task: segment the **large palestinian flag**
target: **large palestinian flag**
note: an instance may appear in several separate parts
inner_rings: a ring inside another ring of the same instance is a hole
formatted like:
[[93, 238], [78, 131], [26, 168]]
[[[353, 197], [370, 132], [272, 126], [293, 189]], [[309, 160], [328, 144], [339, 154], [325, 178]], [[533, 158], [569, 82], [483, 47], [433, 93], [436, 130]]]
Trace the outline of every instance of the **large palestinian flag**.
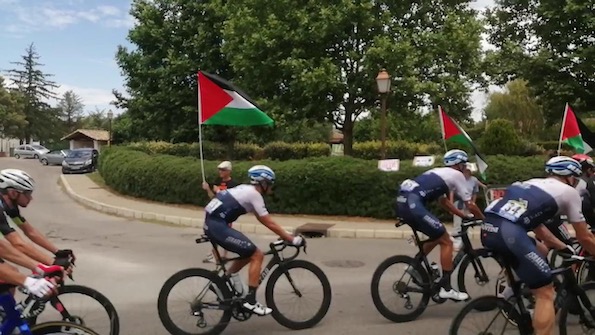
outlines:
[[241, 90], [219, 76], [201, 71], [198, 74], [199, 123], [209, 125], [244, 126], [272, 125], [275, 122], [268, 116]]

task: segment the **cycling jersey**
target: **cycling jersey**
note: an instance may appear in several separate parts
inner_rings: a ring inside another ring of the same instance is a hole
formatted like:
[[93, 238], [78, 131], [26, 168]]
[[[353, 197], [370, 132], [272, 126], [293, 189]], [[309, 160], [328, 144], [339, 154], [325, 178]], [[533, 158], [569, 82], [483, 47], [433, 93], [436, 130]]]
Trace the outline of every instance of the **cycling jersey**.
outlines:
[[15, 232], [15, 229], [11, 227], [7, 219], [7, 216], [10, 217], [15, 224], [20, 225], [27, 221], [20, 213], [18, 206], [11, 207], [5, 203], [4, 199], [0, 197], [0, 211], [2, 211], [2, 215], [0, 215], [0, 232], [4, 236], [9, 234]]
[[460, 200], [467, 201], [471, 200], [471, 193], [466, 184], [466, 180], [462, 172], [449, 167], [439, 167], [431, 169], [420, 175], [412, 180], [408, 179], [401, 183], [398, 194], [396, 208], [397, 216], [400, 217], [415, 230], [420, 231], [432, 239], [438, 238], [446, 232], [444, 225], [430, 212], [425, 207], [426, 204], [439, 198], [439, 197], [448, 195], [451, 191], [455, 191]]
[[240, 216], [250, 212], [254, 212], [259, 216], [264, 216], [269, 214], [264, 202], [262, 195], [256, 190], [254, 186], [242, 184], [232, 188], [218, 192], [205, 208], [205, 221], [204, 230], [206, 235], [214, 242], [227, 250], [238, 254], [243, 257], [250, 257], [257, 248], [245, 235], [229, 226], [229, 223], [236, 221]]
[[553, 178], [537, 178], [521, 182], [514, 183], [507, 188], [503, 197], [490, 203], [485, 210], [485, 219], [482, 228], [481, 240], [483, 245], [503, 255], [513, 261], [511, 265], [521, 280], [530, 288], [534, 289], [550, 284], [552, 280], [549, 266], [546, 259], [538, 252], [534, 240], [526, 234], [546, 221], [562, 214], [566, 215], [569, 222], [573, 223], [584, 222], [581, 206], [581, 199], [579, 190]]

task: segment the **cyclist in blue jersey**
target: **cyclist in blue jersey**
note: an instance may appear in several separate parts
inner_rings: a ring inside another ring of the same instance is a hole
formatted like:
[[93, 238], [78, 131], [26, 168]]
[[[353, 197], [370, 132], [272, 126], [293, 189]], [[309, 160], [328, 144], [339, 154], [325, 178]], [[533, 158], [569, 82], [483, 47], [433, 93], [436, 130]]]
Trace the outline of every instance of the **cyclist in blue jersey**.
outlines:
[[533, 318], [533, 325], [536, 335], [551, 335], [554, 331], [555, 318], [554, 305], [554, 290], [549, 265], [542, 251], [538, 251], [537, 242], [526, 233], [532, 231], [548, 248], [574, 253], [574, 249], [554, 236], [543, 223], [550, 219], [559, 215], [566, 215], [567, 221], [573, 225], [578, 241], [589, 253], [595, 252], [595, 240], [585, 221], [581, 207], [581, 198], [576, 186], [582, 173], [580, 163], [570, 157], [560, 156], [549, 159], [544, 168], [549, 175], [545, 178], [536, 178], [512, 184], [507, 188], [503, 197], [490, 203], [484, 211], [485, 218], [481, 234], [482, 244], [502, 255], [510, 262], [516, 276], [531, 289], [536, 300]]
[[455, 192], [459, 199], [465, 203], [465, 207], [476, 217], [483, 218], [483, 212], [471, 201], [472, 195], [466, 184], [466, 180], [462, 171], [466, 168], [468, 157], [467, 153], [461, 150], [449, 150], [443, 157], [445, 167], [440, 167], [431, 169], [411, 180], [407, 179], [400, 185], [396, 208], [397, 216], [401, 218], [414, 229], [427, 235], [432, 241], [424, 245], [424, 253], [428, 255], [439, 243], [440, 247], [440, 261], [442, 269], [441, 288], [438, 295], [444, 299], [449, 299], [457, 301], [463, 301], [469, 298], [468, 294], [454, 290], [451, 285], [451, 276], [453, 269], [453, 242], [444, 225], [425, 207], [430, 201], [438, 200], [441, 206], [454, 215], [461, 217], [469, 217], [452, 203], [449, 198], [450, 192]]
[[250, 263], [248, 289], [243, 307], [259, 315], [266, 315], [272, 313], [271, 309], [257, 302], [255, 296], [259, 283], [260, 274], [264, 257], [263, 253], [250, 239], [240, 232], [232, 228], [229, 224], [237, 220], [239, 216], [252, 212], [260, 222], [284, 240], [300, 247], [304, 242], [302, 236], [294, 236], [288, 233], [272, 219], [265, 205], [263, 194], [272, 194], [272, 187], [275, 181], [275, 173], [269, 167], [262, 165], [256, 165], [249, 169], [248, 173], [250, 184], [242, 184], [235, 187], [219, 191], [211, 201], [205, 207], [206, 218], [205, 216], [204, 233], [216, 244], [231, 252], [238, 254], [242, 259], [237, 260], [229, 267], [227, 275], [233, 283], [235, 288], [239, 293], [243, 293], [243, 285], [237, 273], [246, 265]]

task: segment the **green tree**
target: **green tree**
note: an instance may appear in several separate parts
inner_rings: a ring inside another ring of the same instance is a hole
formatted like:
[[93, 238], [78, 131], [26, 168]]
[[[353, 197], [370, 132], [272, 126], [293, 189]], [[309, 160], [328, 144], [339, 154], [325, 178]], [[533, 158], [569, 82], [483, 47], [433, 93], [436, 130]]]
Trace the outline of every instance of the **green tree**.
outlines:
[[496, 84], [503, 84], [514, 78], [525, 78], [543, 109], [547, 124], [551, 125], [562, 118], [565, 102], [569, 103], [578, 109], [587, 110], [595, 104], [595, 82], [592, 77], [595, 72], [595, 43], [595, 20], [593, 20], [593, 0], [574, 0], [570, 1], [548, 0], [535, 1], [497, 0], [495, 7], [487, 12], [490, 36], [488, 41], [497, 48], [486, 56], [487, 63], [486, 70]]
[[52, 89], [60, 87], [48, 79], [53, 75], [45, 73], [39, 68], [44, 65], [38, 62], [40, 57], [36, 51], [33, 44], [30, 44], [22, 57], [22, 61], [12, 62], [12, 64], [17, 65], [19, 68], [9, 70], [8, 73], [13, 82], [16, 86], [16, 90], [24, 96], [24, 112], [27, 123], [21, 130], [19, 138], [23, 141], [27, 143], [34, 137], [42, 139], [50, 134], [52, 130], [52, 126], [56, 124], [59, 113], [49, 105], [46, 101], [51, 98], [57, 98]]
[[65, 123], [66, 129], [70, 132], [74, 131], [77, 127], [78, 122], [82, 116], [84, 105], [81, 98], [75, 93], [71, 89], [65, 93], [59, 103], [58, 107], [61, 112], [61, 116]]
[[266, 100], [264, 105], [290, 119], [332, 120], [343, 132], [345, 141], [345, 153], [350, 154], [355, 121], [363, 112], [376, 112], [378, 102], [375, 77], [381, 67], [385, 67], [394, 77], [389, 106], [404, 116], [411, 115], [418, 106], [431, 105], [430, 97], [435, 104], [440, 103], [462, 119], [468, 117], [471, 108], [468, 102], [471, 83], [480, 80], [480, 34], [483, 28], [466, 1], [447, 2], [438, 0], [377, 2], [344, 0], [299, 2], [291, 1], [238, 0], [227, 4], [221, 11], [228, 14], [223, 36], [223, 50], [243, 84], [254, 95]]
[[505, 88], [505, 92], [495, 92], [491, 93], [488, 99], [488, 103], [484, 111], [487, 120], [503, 119], [509, 120], [519, 132], [530, 138], [534, 139], [541, 135], [544, 125], [544, 120], [541, 108], [538, 104], [536, 100], [531, 94], [527, 86], [527, 82], [521, 79], [517, 79], [508, 83]]
[[0, 137], [18, 137], [20, 134], [20, 129], [23, 129], [27, 124], [26, 118], [24, 112], [23, 96], [19, 92], [13, 91], [9, 91], [4, 84], [4, 78], [0, 76]]
[[524, 143], [515, 129], [514, 125], [511, 121], [503, 119], [496, 119], [489, 122], [486, 130], [479, 140], [478, 142], [482, 153], [488, 155], [497, 154], [512, 155], [516, 155], [523, 150]]
[[109, 120], [107, 116], [107, 112], [101, 108], [101, 110], [96, 107], [94, 111], [89, 112], [81, 118], [80, 123], [81, 128], [88, 129], [100, 129], [109, 130]]
[[[387, 119], [387, 139], [392, 140], [402, 140], [410, 142], [425, 143], [441, 143], [441, 135], [440, 122], [435, 112], [423, 114], [417, 112], [407, 117], [402, 117], [393, 113], [389, 113]], [[359, 121], [354, 134], [355, 141], [367, 141], [378, 140], [380, 137], [380, 119], [377, 114], [373, 114]]]
[[223, 42], [220, 32], [225, 18], [219, 9], [223, 5], [221, 1], [167, 0], [133, 0], [130, 13], [139, 23], [128, 32], [128, 39], [135, 47], [134, 51], [119, 45], [116, 60], [125, 78], [126, 91], [130, 97], [126, 98], [123, 93], [114, 91], [117, 106], [127, 109], [131, 134], [138, 139], [142, 138], [154, 140], [161, 139], [168, 141], [196, 141], [198, 137], [197, 116], [197, 70], [203, 70], [217, 74], [229, 79], [234, 77], [229, 65], [221, 53], [220, 46]]

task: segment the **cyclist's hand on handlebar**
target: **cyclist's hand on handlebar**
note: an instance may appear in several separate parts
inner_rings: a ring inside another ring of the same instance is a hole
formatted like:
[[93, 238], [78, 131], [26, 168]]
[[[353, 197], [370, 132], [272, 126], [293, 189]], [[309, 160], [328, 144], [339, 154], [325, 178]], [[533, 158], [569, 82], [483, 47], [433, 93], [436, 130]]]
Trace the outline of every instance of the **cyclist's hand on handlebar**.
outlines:
[[61, 281], [65, 273], [63, 272], [65, 272], [63, 267], [57, 265], [53, 265], [49, 266], [39, 263], [33, 272], [44, 277], [58, 277]]
[[569, 255], [577, 255], [576, 251], [572, 246], [568, 245], [567, 244], [564, 248], [557, 250], [559, 251]]
[[55, 254], [55, 258], [57, 259], [62, 258], [68, 259], [69, 262], [74, 265], [76, 260], [76, 258], [72, 250], [70, 249], [60, 249], [62, 250], [58, 250]]
[[291, 242], [294, 246], [301, 246], [303, 245], [305, 241], [303, 237], [299, 235], [298, 236], [294, 236]]
[[23, 285], [30, 293], [39, 298], [42, 298], [49, 294], [54, 293], [55, 289], [55, 285], [47, 279], [43, 278], [39, 278], [27, 277]]

